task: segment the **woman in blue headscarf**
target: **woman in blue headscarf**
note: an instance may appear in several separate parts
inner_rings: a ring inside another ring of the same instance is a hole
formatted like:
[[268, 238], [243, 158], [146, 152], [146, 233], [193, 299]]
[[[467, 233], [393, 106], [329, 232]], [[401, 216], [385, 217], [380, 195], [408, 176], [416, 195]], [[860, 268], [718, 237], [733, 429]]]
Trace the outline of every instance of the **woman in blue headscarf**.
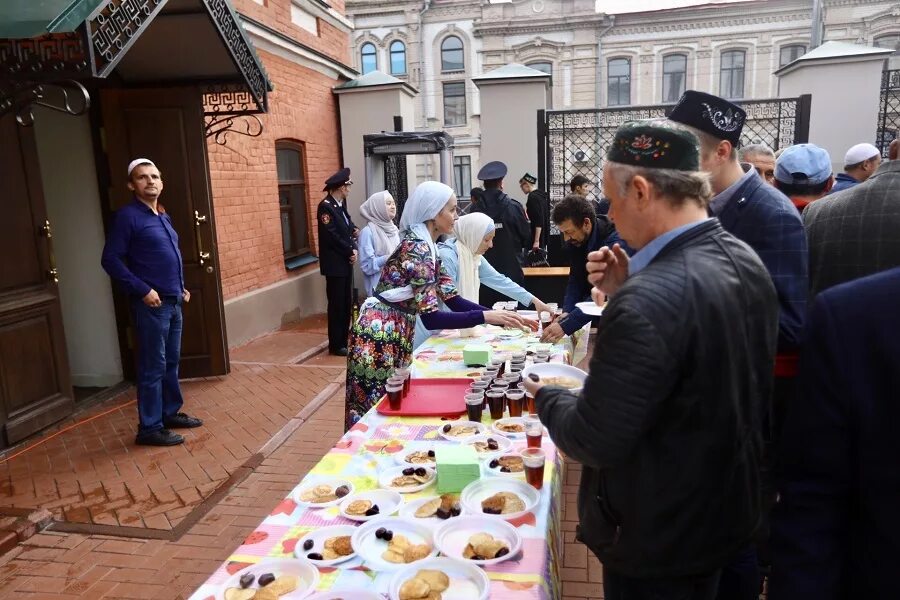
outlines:
[[[419, 185], [405, 205], [400, 224], [401, 241], [382, 268], [380, 278], [372, 296], [360, 306], [360, 314], [350, 332], [345, 409], [346, 428], [352, 427], [383, 395], [386, 381], [395, 369], [410, 365], [416, 317], [421, 316], [424, 325], [429, 329], [467, 328], [483, 323], [537, 329], [537, 323], [510, 312], [489, 310], [460, 296], [452, 280], [441, 266], [435, 242], [439, 236], [452, 234], [457, 217], [457, 198], [451, 188], [439, 182], [428, 181]], [[442, 301], [453, 313], [438, 310]]]

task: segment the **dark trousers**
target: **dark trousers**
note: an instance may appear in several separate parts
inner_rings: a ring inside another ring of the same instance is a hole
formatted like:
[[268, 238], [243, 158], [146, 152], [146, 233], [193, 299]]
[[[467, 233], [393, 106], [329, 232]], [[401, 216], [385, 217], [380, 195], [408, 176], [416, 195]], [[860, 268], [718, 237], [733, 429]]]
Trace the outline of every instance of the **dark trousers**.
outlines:
[[328, 328], [329, 350], [333, 352], [347, 346], [348, 340], [351, 312], [352, 277], [338, 277], [326, 276], [326, 293], [328, 305]]
[[761, 590], [762, 578], [759, 567], [757, 550], [755, 545], [751, 545], [735, 557], [721, 572], [716, 600], [758, 600]]
[[137, 351], [137, 389], [139, 420], [139, 433], [148, 433], [163, 429], [163, 419], [174, 416], [182, 408], [183, 400], [178, 379], [182, 329], [182, 298], [174, 296], [163, 296], [161, 307], [148, 307], [140, 298], [133, 298], [131, 302], [135, 328]]
[[603, 568], [603, 581], [605, 596], [605, 600], [715, 600], [720, 573], [716, 571], [712, 573], [683, 577], [671, 577], [652, 579], [640, 579], [623, 576]]

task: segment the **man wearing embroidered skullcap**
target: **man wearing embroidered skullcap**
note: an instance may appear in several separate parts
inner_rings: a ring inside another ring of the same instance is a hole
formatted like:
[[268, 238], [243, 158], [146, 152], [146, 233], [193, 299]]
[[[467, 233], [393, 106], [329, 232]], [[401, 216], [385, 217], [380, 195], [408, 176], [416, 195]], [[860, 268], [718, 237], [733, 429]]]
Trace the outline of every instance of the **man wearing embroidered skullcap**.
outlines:
[[881, 153], [874, 145], [867, 143], [861, 143], [853, 146], [846, 152], [844, 162], [844, 172], [837, 175], [834, 185], [829, 193], [834, 193], [845, 190], [865, 181], [876, 172], [881, 163]]
[[762, 447], [760, 425], [761, 406], [769, 395], [777, 331], [777, 300], [771, 280], [756, 254], [706, 214], [710, 194], [709, 176], [700, 172], [699, 142], [693, 134], [666, 123], [641, 121], [620, 126], [607, 153], [602, 185], [621, 238], [637, 251], [630, 260], [618, 245], [591, 253], [588, 269], [595, 300], [610, 295], [581, 393], [525, 379], [526, 389], [535, 396], [538, 413], [558, 448], [583, 465], [578, 501], [579, 523], [576, 535], [603, 563], [605, 597], [620, 600], [658, 599], [711, 600], [716, 596], [721, 569], [750, 542], [760, 517], [759, 469]]
[[[492, 161], [485, 164], [477, 174], [477, 178], [483, 182], [484, 191], [478, 201], [472, 205], [469, 213], [481, 212], [486, 214], [493, 219], [496, 229], [492, 247], [485, 252], [484, 257], [498, 272], [506, 276], [519, 285], [524, 284], [524, 275], [520, 262], [523, 251], [531, 248], [531, 229], [522, 204], [510, 198], [504, 191], [503, 183], [508, 171], [507, 165], [500, 161]], [[480, 304], [484, 306], [492, 306], [495, 302], [506, 301], [507, 297], [485, 286], [481, 286]]]
[[[808, 282], [808, 256], [805, 233], [797, 210], [785, 195], [766, 183], [751, 169], [745, 172], [738, 161], [737, 150], [747, 115], [743, 109], [729, 101], [710, 94], [687, 90], [670, 113], [669, 119], [680, 124], [697, 135], [701, 143], [701, 169], [710, 174], [714, 196], [710, 203], [710, 215], [718, 218], [723, 228], [752, 247], [767, 268], [777, 293], [779, 302], [779, 331], [772, 404], [764, 411], [767, 454], [765, 483], [769, 481], [768, 468], [774, 459], [771, 455], [777, 443], [786, 405], [796, 393], [799, 349], [807, 304]], [[723, 573], [721, 599], [738, 600], [758, 597], [759, 577], [756, 552], [749, 550]], [[774, 491], [766, 491], [767, 502], [774, 502]], [[767, 536], [764, 530], [760, 535], [764, 540]], [[742, 321], [735, 321], [734, 326], [739, 327]]]
[[787, 195], [800, 213], [812, 202], [821, 198], [828, 194], [834, 183], [830, 156], [827, 151], [813, 144], [797, 144], [786, 149], [784, 153], [777, 159], [775, 171], [775, 187]]
[[324, 190], [328, 195], [319, 203], [317, 212], [320, 273], [326, 277], [326, 293], [328, 305], [328, 331], [329, 353], [346, 357], [348, 353], [347, 346], [352, 306], [353, 265], [357, 262], [358, 253], [356, 240], [360, 231], [354, 224], [346, 207], [347, 200], [352, 184], [349, 168], [343, 168], [326, 180]]
[[135, 444], [154, 446], [171, 446], [183, 443], [185, 438], [170, 429], [200, 427], [204, 422], [179, 411], [184, 403], [179, 383], [179, 365], [183, 324], [182, 307], [192, 296], [185, 286], [182, 257], [179, 246], [179, 239], [171, 220], [159, 200], [164, 187], [161, 171], [148, 158], [137, 158], [127, 166], [128, 186], [135, 200], [116, 211], [102, 255], [101, 264], [114, 282], [127, 294], [133, 320], [137, 355], [136, 370], [137, 403], [139, 422]]

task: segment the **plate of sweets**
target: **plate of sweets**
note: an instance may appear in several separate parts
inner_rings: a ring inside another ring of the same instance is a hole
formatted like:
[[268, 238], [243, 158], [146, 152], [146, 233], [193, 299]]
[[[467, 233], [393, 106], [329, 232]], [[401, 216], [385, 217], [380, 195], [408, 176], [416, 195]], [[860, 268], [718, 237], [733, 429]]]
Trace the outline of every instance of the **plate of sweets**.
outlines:
[[337, 525], [313, 530], [304, 535], [296, 544], [294, 553], [296, 557], [306, 559], [318, 566], [331, 566], [352, 559], [355, 555], [351, 543], [351, 537], [356, 528], [351, 525]]
[[442, 523], [462, 514], [462, 507], [457, 494], [444, 494], [440, 496], [431, 496], [415, 500], [406, 504], [401, 508], [399, 516], [410, 520], [425, 522], [433, 525]]
[[435, 452], [432, 446], [412, 447], [408, 446], [401, 452], [395, 454], [395, 459], [398, 464], [406, 466], [421, 467], [434, 467], [436, 463], [435, 460]]
[[353, 493], [354, 489], [353, 484], [349, 481], [341, 479], [331, 479], [331, 480], [315, 482], [307, 484], [303, 484], [295, 491], [293, 499], [299, 503], [307, 505], [314, 508], [322, 508], [332, 506], [340, 503], [341, 499]]
[[505, 418], [499, 419], [492, 423], [492, 429], [499, 434], [513, 438], [524, 438], [525, 434], [525, 419], [522, 417], [509, 417]]
[[294, 558], [287, 559], [264, 559], [235, 573], [226, 580], [217, 593], [216, 600], [298, 600], [306, 597], [319, 583], [319, 571], [310, 561]]
[[401, 569], [392, 578], [389, 590], [391, 600], [489, 600], [490, 582], [485, 572], [474, 564], [442, 557], [428, 559]]
[[403, 502], [402, 496], [397, 491], [376, 489], [365, 491], [345, 497], [339, 506], [339, 511], [342, 516], [353, 521], [364, 522], [383, 516], [388, 516], [393, 514]]
[[382, 472], [379, 477], [379, 485], [384, 489], [394, 491], [401, 493], [412, 493], [420, 491], [429, 487], [436, 482], [436, 471], [430, 467], [414, 467], [412, 466], [406, 467], [402, 466], [388, 469]]
[[439, 550], [434, 546], [432, 528], [424, 524], [397, 517], [382, 517], [368, 522], [356, 529], [351, 539], [353, 549], [372, 570], [395, 570], [403, 566], [435, 556]]
[[560, 363], [547, 362], [549, 363], [540, 363], [531, 365], [522, 370], [522, 375], [523, 379], [528, 377], [533, 374], [537, 375], [541, 383], [548, 385], [552, 385], [562, 387], [574, 393], [580, 392], [587, 376], [586, 372], [576, 367]]
[[484, 472], [492, 475], [509, 478], [516, 478], [523, 479], [525, 476], [524, 462], [521, 456], [517, 454], [506, 454], [498, 457], [488, 458], [483, 462]]
[[439, 430], [440, 436], [449, 441], [460, 442], [468, 442], [470, 438], [485, 433], [486, 428], [482, 423], [464, 420], [460, 420], [452, 423], [445, 423]]
[[481, 566], [492, 565], [516, 557], [522, 549], [522, 539], [516, 528], [506, 521], [480, 516], [465, 516], [453, 522], [442, 525], [435, 533], [435, 543], [443, 556], [454, 559], [468, 561]]
[[479, 458], [492, 457], [505, 453], [511, 448], [512, 444], [511, 440], [501, 435], [487, 434], [481, 434], [468, 439], [465, 443], [475, 448]]
[[483, 515], [510, 520], [523, 516], [535, 508], [540, 499], [540, 492], [525, 482], [510, 478], [492, 478], [486, 479], [480, 479], [471, 483], [462, 490], [461, 501], [465, 511], [472, 515]]

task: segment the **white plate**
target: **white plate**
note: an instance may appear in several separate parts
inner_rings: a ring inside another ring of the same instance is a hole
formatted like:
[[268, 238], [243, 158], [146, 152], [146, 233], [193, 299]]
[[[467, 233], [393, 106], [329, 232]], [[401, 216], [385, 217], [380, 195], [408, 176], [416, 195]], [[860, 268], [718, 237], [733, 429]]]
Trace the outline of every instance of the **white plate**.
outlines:
[[442, 571], [450, 578], [450, 585], [448, 589], [441, 593], [442, 600], [488, 600], [490, 591], [490, 582], [485, 572], [475, 565], [446, 558], [435, 558], [414, 563], [400, 570], [394, 575], [391, 581], [389, 591], [391, 600], [400, 600], [399, 591], [403, 583], [412, 578], [421, 570], [430, 569]]
[[[403, 505], [399, 513], [399, 517], [418, 522], [425, 523], [431, 526], [443, 524], [449, 521], [454, 521], [460, 517], [451, 517], [445, 520], [434, 516], [424, 518], [415, 516], [415, 513], [422, 505], [440, 496], [428, 496], [430, 497], [420, 498]], [[460, 509], [463, 510], [462, 504], [460, 500]]]
[[[467, 441], [476, 435], [484, 434], [487, 428], [481, 423], [465, 420], [447, 422], [438, 429], [440, 436], [446, 440], [454, 442], [463, 442]], [[449, 436], [444, 433], [443, 429], [446, 424], [452, 425], [450, 426], [467, 425], [476, 426], [477, 431], [478, 432], [469, 436], [455, 437]]]
[[[392, 515], [403, 502], [402, 496], [396, 491], [378, 489], [366, 491], [351, 495], [344, 498], [339, 506], [339, 511], [342, 516], [348, 519], [360, 522], [365, 522], [380, 517]], [[368, 500], [379, 507], [379, 514], [370, 516], [361, 516], [351, 515], [346, 512], [346, 509], [353, 500]]]
[[421, 466], [426, 466], [435, 467], [435, 461], [433, 456], [430, 463], [411, 463], [406, 460], [406, 457], [414, 452], [419, 451], [426, 452], [430, 450], [434, 451], [434, 445], [427, 445], [415, 446], [410, 444], [405, 446], [401, 452], [394, 454], [395, 460], [397, 464], [407, 466], [412, 466], [416, 467]]
[[384, 596], [378, 593], [368, 590], [360, 588], [347, 588], [345, 589], [337, 589], [324, 592], [320, 592], [306, 598], [306, 600], [384, 600]]
[[[474, 481], [464, 488], [461, 495], [461, 502], [468, 514], [483, 516], [491, 518], [510, 520], [523, 516], [534, 509], [540, 500], [540, 493], [524, 481], [508, 478], [491, 478]], [[525, 509], [519, 512], [499, 515], [490, 515], [483, 512], [481, 502], [499, 492], [513, 492], [525, 503]]]
[[226, 590], [230, 588], [239, 588], [240, 577], [247, 573], [252, 573], [255, 577], [254, 583], [249, 588], [258, 589], [256, 581], [261, 574], [272, 573], [277, 577], [283, 575], [293, 575], [299, 577], [298, 586], [293, 592], [281, 596], [281, 600], [298, 600], [306, 597], [319, 583], [319, 571], [310, 561], [295, 558], [279, 559], [264, 558], [260, 562], [242, 569], [231, 576], [220, 587], [216, 596], [216, 600], [224, 600]]
[[[391, 531], [396, 535], [401, 534], [408, 538], [412, 544], [428, 544], [432, 549], [427, 557], [434, 557], [439, 550], [434, 546], [432, 528], [424, 524], [396, 517], [385, 517], [372, 520], [357, 528], [352, 537], [351, 542], [355, 551], [372, 570], [395, 570], [403, 568], [405, 564], [392, 563], [383, 559], [382, 554], [388, 547], [388, 542], [375, 537], [375, 532], [382, 527]], [[423, 559], [409, 564], [416, 565], [421, 563]]]
[[575, 367], [566, 364], [549, 362], [530, 365], [522, 371], [522, 375], [523, 379], [528, 377], [532, 373], [536, 373], [539, 377], [562, 376], [571, 377], [580, 381], [582, 385], [576, 388], [570, 389], [570, 391], [577, 394], [581, 391], [584, 382], [587, 376], [586, 372]]
[[[349, 525], [336, 525], [313, 530], [309, 532], [297, 541], [295, 548], [294, 553], [297, 558], [308, 560], [312, 563], [318, 566], [331, 566], [352, 559], [355, 555], [355, 553], [330, 560], [316, 560], [308, 557], [308, 553], [316, 553], [323, 554], [326, 540], [333, 537], [346, 536], [352, 536], [357, 527]], [[314, 544], [312, 548], [308, 550], [303, 549], [304, 543], [308, 540], [312, 540]]]
[[508, 418], [499, 419], [493, 422], [492, 429], [497, 434], [518, 440], [525, 439], [525, 431], [519, 432], [511, 432], [503, 431], [498, 428], [498, 424], [519, 424], [525, 427], [525, 419], [522, 417], [506, 417]]
[[484, 434], [468, 438], [465, 443], [466, 445], [470, 445], [476, 442], [482, 441], [486, 442], [490, 438], [498, 442], [498, 450], [482, 452], [476, 452], [479, 458], [488, 457], [495, 457], [508, 452], [512, 445], [512, 441], [508, 438], [501, 434]]
[[313, 508], [322, 508], [332, 506], [340, 503], [343, 499], [342, 497], [332, 501], [321, 503], [314, 503], [301, 500], [303, 492], [318, 485], [328, 485], [335, 488], [345, 485], [349, 488], [349, 492], [348, 496], [354, 492], [354, 486], [350, 481], [341, 479], [320, 479], [302, 484], [302, 487], [296, 488], [292, 498], [300, 505], [306, 505]]
[[598, 316], [602, 315], [604, 308], [598, 305], [592, 301], [587, 301], [581, 302], [575, 304], [576, 308], [580, 309], [584, 314], [591, 316]]
[[525, 475], [525, 471], [515, 472], [510, 472], [506, 473], [501, 471], [499, 466], [496, 468], [491, 468], [490, 464], [492, 460], [501, 458], [503, 456], [520, 456], [517, 454], [505, 454], [497, 457], [489, 458], [483, 461], [483, 472], [495, 476], [506, 478], [511, 478], [524, 479]]
[[[452, 523], [448, 523], [438, 528], [435, 533], [435, 543], [443, 556], [464, 562], [483, 566], [496, 564], [508, 560], [517, 556], [521, 550], [522, 540], [516, 528], [502, 520], [479, 516], [462, 516]], [[486, 533], [506, 544], [510, 552], [501, 557], [483, 560], [465, 559], [463, 554], [471, 536], [478, 533]]]
[[[383, 489], [403, 493], [414, 493], [425, 489], [433, 485], [436, 481], [436, 471], [430, 467], [399, 466], [382, 471], [379, 477], [379, 484]], [[409, 468], [424, 468], [430, 479], [426, 482], [416, 486], [398, 487], [391, 486], [392, 479], [403, 475], [403, 471]]]

